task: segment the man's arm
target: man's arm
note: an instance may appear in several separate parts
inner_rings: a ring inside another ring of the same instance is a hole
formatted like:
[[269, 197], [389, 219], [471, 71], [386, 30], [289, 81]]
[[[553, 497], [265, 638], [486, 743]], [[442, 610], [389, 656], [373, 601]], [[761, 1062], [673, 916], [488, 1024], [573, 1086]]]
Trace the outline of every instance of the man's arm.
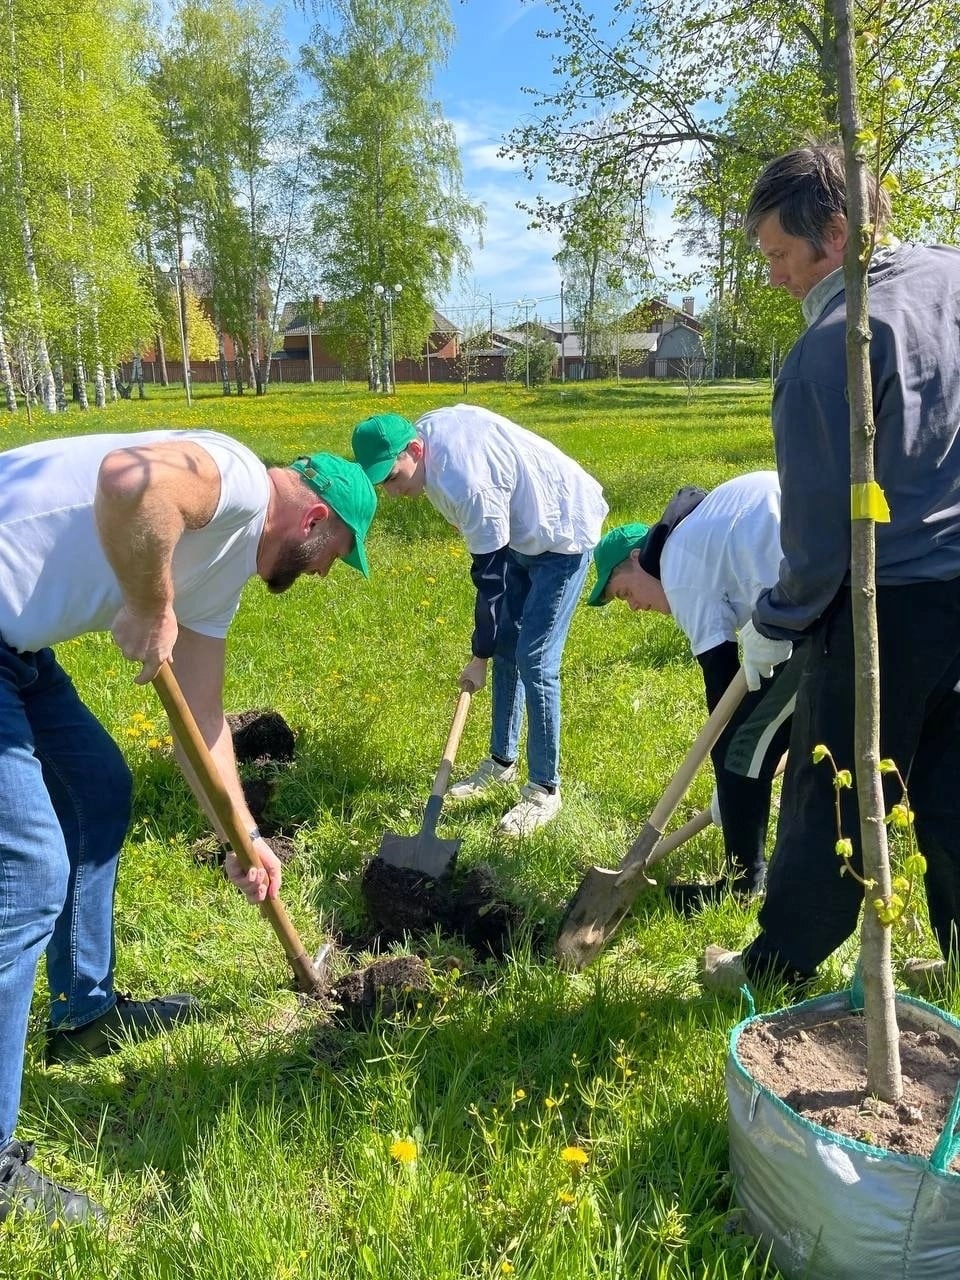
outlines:
[[220, 495], [220, 473], [211, 455], [199, 445], [185, 439], [113, 451], [105, 457], [100, 467], [94, 509], [100, 542], [119, 584], [124, 603], [110, 629], [125, 658], [143, 663], [135, 683], [143, 684], [152, 679], [162, 662], [170, 658], [177, 639], [177, 624], [173, 609], [172, 559], [177, 543], [185, 531], [204, 527], [215, 513]]
[[480, 689], [485, 683], [487, 662], [494, 652], [506, 588], [507, 547], [492, 552], [472, 555], [471, 575], [476, 591], [474, 611], [474, 628], [471, 644], [473, 657], [461, 674], [461, 679]]
[[783, 554], [777, 583], [759, 596], [752, 618], [762, 635], [788, 641], [809, 630], [828, 608], [846, 578], [849, 569], [850, 532], [849, 406], [843, 391], [794, 376], [776, 388], [774, 407], [775, 446], [781, 485], [781, 545]]
[[[173, 650], [173, 669], [185, 699], [196, 721], [201, 735], [212, 756], [240, 823], [249, 832], [256, 830], [256, 823], [246, 803], [237, 769], [231, 733], [223, 712], [222, 695], [224, 679], [225, 641], [204, 636], [182, 627]], [[233, 854], [228, 855], [226, 871], [229, 878], [251, 902], [260, 902], [267, 896], [276, 897], [281, 884], [281, 864], [265, 841], [259, 837], [254, 842], [266, 873], [254, 869], [244, 873]], [[225, 840], [226, 836], [209, 805], [188, 761], [178, 749], [177, 758], [189, 785], [220, 839]]]

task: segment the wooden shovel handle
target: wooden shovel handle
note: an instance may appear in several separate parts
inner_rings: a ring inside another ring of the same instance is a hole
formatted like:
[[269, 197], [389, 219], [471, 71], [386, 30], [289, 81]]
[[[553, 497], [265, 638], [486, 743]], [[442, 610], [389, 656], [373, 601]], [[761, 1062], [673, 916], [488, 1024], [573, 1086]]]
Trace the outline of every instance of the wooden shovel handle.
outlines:
[[463, 682], [439, 767], [430, 793], [430, 797], [442, 797], [446, 791], [472, 699], [473, 688]]
[[647, 864], [667, 824], [686, 793], [694, 777], [726, 726], [731, 716], [747, 692], [745, 672], [740, 668], [697, 736], [636, 840], [618, 866], [623, 882], [640, 873]]
[[[192, 767], [205, 798], [223, 829], [242, 868], [247, 871], [252, 867], [263, 869], [263, 864], [248, 833], [238, 819], [235, 808], [169, 663], [163, 663], [152, 681], [167, 714], [172, 733]], [[258, 907], [274, 930], [303, 990], [323, 985], [321, 977], [307, 953], [282, 903], [277, 899], [266, 898]]]
[[[713, 824], [711, 808], [707, 807], [694, 815], [685, 823], [662, 837], [647, 860], [646, 866], [650, 867], [705, 830]], [[785, 752], [777, 765], [774, 776], [779, 776], [785, 769], [787, 757]]]

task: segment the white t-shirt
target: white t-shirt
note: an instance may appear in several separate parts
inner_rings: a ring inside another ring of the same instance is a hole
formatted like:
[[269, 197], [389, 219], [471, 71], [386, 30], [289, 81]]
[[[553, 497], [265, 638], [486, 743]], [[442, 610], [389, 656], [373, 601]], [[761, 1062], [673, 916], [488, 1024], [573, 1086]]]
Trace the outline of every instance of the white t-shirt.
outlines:
[[777, 472], [757, 472], [738, 477], [715, 488], [666, 538], [660, 562], [661, 580], [673, 617], [688, 638], [694, 656], [736, 638], [737, 632], [749, 620], [760, 592], [777, 582], [782, 555], [780, 544], [780, 490]]
[[173, 555], [174, 607], [178, 623], [204, 635], [223, 638], [238, 607], [242, 586], [256, 572], [256, 554], [268, 506], [269, 484], [265, 467], [250, 450], [225, 435], [207, 431], [158, 431], [128, 434], [95, 435], [47, 441], [0, 453], [0, 637], [11, 647], [25, 653], [89, 632], [108, 630], [122, 603], [119, 586], [102, 548], [96, 528], [93, 508], [100, 462], [110, 450], [152, 444], [181, 437], [201, 445], [215, 461], [221, 476], [220, 499], [214, 516], [203, 529], [183, 533]]
[[598, 482], [551, 443], [499, 415], [482, 408], [462, 404], [432, 411], [418, 420], [415, 427], [425, 446], [425, 494], [442, 515], [461, 532], [472, 555], [489, 553], [507, 546], [522, 554], [534, 556], [549, 552], [576, 554], [591, 551], [600, 538], [602, 524], [608, 509]]

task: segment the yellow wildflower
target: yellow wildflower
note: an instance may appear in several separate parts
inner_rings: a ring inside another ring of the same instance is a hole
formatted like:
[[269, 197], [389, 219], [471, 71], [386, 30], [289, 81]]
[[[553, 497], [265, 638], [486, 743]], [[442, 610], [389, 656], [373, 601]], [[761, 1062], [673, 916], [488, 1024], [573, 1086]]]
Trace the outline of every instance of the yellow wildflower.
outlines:
[[505, 1259], [500, 1262], [500, 1271], [504, 1274], [511, 1274], [515, 1272], [515, 1267], [509, 1260]]
[[525, 1099], [527, 1095], [525, 1090], [519, 1087], [514, 1093], [513, 1097], [515, 1101], [520, 1101]]
[[570, 1191], [564, 1190], [560, 1190], [557, 1194], [557, 1200], [563, 1205], [568, 1206], [575, 1203], [575, 1196]]
[[418, 1153], [416, 1143], [409, 1139], [398, 1139], [393, 1142], [389, 1149], [389, 1155], [402, 1164], [409, 1164], [416, 1161]]
[[589, 1161], [589, 1155], [579, 1146], [572, 1145], [564, 1148], [561, 1153], [561, 1159], [570, 1166], [585, 1166]]

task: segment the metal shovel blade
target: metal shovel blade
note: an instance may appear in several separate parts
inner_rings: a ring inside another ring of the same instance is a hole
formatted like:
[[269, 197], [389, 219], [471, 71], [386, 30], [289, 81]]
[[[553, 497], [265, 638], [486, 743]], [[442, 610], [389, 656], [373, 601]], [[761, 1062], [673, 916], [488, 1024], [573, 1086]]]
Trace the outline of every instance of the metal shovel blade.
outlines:
[[439, 878], [452, 868], [462, 844], [462, 839], [442, 839], [435, 836], [427, 836], [422, 833], [414, 836], [404, 836], [386, 832], [382, 837], [377, 856], [389, 865], [419, 871], [429, 878]]
[[615, 932], [641, 891], [656, 884], [643, 873], [662, 834], [648, 823], [626, 857], [617, 868], [609, 869], [594, 866], [587, 870], [577, 891], [567, 907], [554, 948], [554, 957], [561, 967], [574, 970], [582, 969], [592, 962]]

